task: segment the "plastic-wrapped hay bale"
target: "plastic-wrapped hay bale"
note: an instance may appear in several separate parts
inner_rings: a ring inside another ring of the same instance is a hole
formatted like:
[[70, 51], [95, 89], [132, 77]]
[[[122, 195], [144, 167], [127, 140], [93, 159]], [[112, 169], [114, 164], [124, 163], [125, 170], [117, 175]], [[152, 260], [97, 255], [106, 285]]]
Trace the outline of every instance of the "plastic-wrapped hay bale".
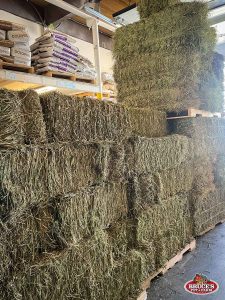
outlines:
[[176, 244], [180, 247], [173, 246], [175, 247], [170, 251], [175, 253], [179, 250], [188, 242], [189, 242], [192, 236], [192, 231], [190, 217], [189, 205], [188, 198], [188, 194], [181, 194], [173, 197], [162, 202], [162, 204], [158, 205], [157, 204], [139, 214], [137, 217], [138, 218], [137, 231], [137, 240], [140, 245], [147, 245], [153, 242], [157, 245], [161, 236], [167, 236], [169, 241], [170, 237], [174, 241], [180, 241]]
[[202, 78], [201, 77], [199, 96], [201, 99], [201, 109], [214, 112], [218, 112], [223, 111], [224, 107], [224, 85], [223, 87], [224, 79], [224, 59], [223, 55], [214, 52], [212, 56], [212, 53], [210, 58], [209, 55], [203, 59], [211, 60], [211, 64], [208, 69], [203, 71]]
[[73, 194], [70, 194], [52, 199], [48, 206], [48, 210], [53, 217], [54, 215], [54, 223], [52, 229], [58, 237], [58, 239], [62, 239], [66, 244], [77, 243], [83, 238], [93, 235], [96, 230], [105, 229], [116, 222], [120, 219], [126, 218], [128, 209], [127, 205], [126, 188], [123, 184], [113, 184], [103, 184], [85, 189]]
[[191, 138], [194, 146], [193, 150], [196, 157], [205, 157], [206, 155], [210, 156], [214, 158], [216, 154], [223, 154], [225, 150], [225, 120], [222, 118], [213, 118], [200, 117], [196, 118], [185, 118], [170, 120], [170, 132], [173, 133], [185, 135]]
[[217, 187], [223, 188], [225, 185], [225, 155], [219, 155], [216, 160], [214, 167], [214, 171], [215, 183]]
[[[203, 56], [213, 51], [216, 41], [215, 29], [210, 28], [207, 17], [208, 9], [206, 4], [196, 3], [185, 3], [179, 4], [173, 7], [169, 7], [157, 13], [152, 14], [150, 18], [145, 19], [137, 23], [126, 26], [121, 28], [116, 31], [115, 39], [114, 54], [115, 60], [114, 75], [118, 90], [118, 97], [119, 101], [133, 107], [148, 107], [161, 110], [180, 110], [189, 107], [199, 107], [200, 103], [199, 94], [199, 84], [201, 72], [204, 66], [211, 65], [208, 60], [202, 60]], [[129, 44], [124, 42], [129, 38]]]
[[147, 137], [161, 137], [166, 135], [167, 133], [167, 129], [166, 114], [163, 112], [158, 111], [154, 110], [144, 109], [130, 108], [127, 110], [130, 118], [130, 121], [132, 130], [132, 134]]
[[43, 118], [42, 108], [40, 102], [39, 95], [33, 90], [27, 90], [19, 92], [19, 96], [21, 99], [22, 111], [24, 118], [24, 126], [23, 128], [24, 140], [26, 144], [34, 144], [45, 143], [47, 140], [45, 126]]
[[43, 109], [44, 117], [46, 124], [48, 138], [49, 142], [56, 141], [72, 141], [95, 142], [107, 141], [108, 142], [121, 141], [129, 135], [130, 131], [130, 126], [128, 116], [125, 109], [121, 106], [87, 98], [79, 98], [66, 96], [59, 93], [49, 93], [41, 97], [41, 101]]
[[141, 18], [146, 18], [150, 16], [154, 13], [164, 9], [168, 6], [174, 5], [181, 2], [178, 0], [140, 0], [139, 2], [138, 9]]
[[225, 220], [225, 198], [224, 189], [216, 189], [215, 191], [210, 193], [204, 198], [195, 196], [196, 197], [192, 197], [193, 222], [194, 226], [194, 232], [195, 236], [200, 235], [211, 228], [213, 226]]
[[183, 136], [177, 135], [171, 135], [171, 136], [160, 138], [148, 138], [136, 137], [130, 140], [126, 145], [127, 151], [128, 166], [129, 174], [155, 173], [156, 171], [163, 170], [178, 166], [187, 159], [190, 155], [189, 151], [191, 146], [188, 138]]
[[0, 147], [7, 147], [14, 146], [17, 144], [23, 144], [23, 121], [21, 117], [22, 114], [21, 109], [21, 100], [18, 96], [18, 93], [16, 92], [9, 91], [5, 89], [0, 89], [0, 122], [1, 126], [0, 131]]

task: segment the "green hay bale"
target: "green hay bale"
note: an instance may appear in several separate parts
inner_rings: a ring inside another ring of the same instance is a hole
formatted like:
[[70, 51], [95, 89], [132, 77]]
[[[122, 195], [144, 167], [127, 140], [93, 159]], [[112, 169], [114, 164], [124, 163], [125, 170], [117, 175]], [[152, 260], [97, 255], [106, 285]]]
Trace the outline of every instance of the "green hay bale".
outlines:
[[158, 12], [170, 6], [174, 5], [181, 2], [178, 0], [141, 0], [139, 1], [138, 10], [141, 18], [146, 18], [152, 15], [153, 13]]
[[132, 129], [132, 134], [141, 136], [146, 137], [161, 137], [166, 135], [167, 133], [167, 129], [166, 114], [163, 112], [158, 111], [154, 110], [144, 109], [139, 109], [132, 108], [128, 109], [128, 111], [129, 116]]
[[110, 144], [106, 145], [101, 145], [102, 150], [103, 154], [105, 150], [106, 156], [105, 154], [106, 159], [105, 163], [107, 166], [106, 171], [104, 176], [108, 181], [113, 182], [119, 182], [123, 181], [126, 177], [126, 167], [125, 162], [126, 164], [125, 157], [126, 156], [124, 144], [114, 144], [108, 145]]
[[[141, 21], [118, 29], [115, 36], [114, 54], [115, 60], [114, 75], [118, 90], [118, 96], [119, 102], [124, 102], [127, 106], [138, 107], [145, 107], [168, 111], [179, 110], [192, 106], [196, 107], [200, 107], [199, 90], [199, 86], [202, 70], [207, 68], [211, 61], [203, 60], [205, 55], [213, 51], [216, 41], [216, 34], [214, 29], [210, 28], [207, 17], [207, 5], [198, 3], [186, 3], [167, 8], [159, 13], [152, 14], [150, 18]], [[124, 42], [129, 38], [129, 43]]]
[[193, 220], [194, 228], [194, 232], [195, 236], [199, 235], [206, 231], [220, 222], [224, 221], [225, 219], [225, 200], [224, 189], [216, 189], [215, 191], [208, 194], [205, 198], [194, 196], [192, 199]]
[[126, 218], [128, 209], [127, 204], [126, 189], [125, 185], [112, 183], [113, 184], [102, 184], [98, 186], [89, 187], [89, 188], [78, 192], [74, 194], [69, 194], [66, 196], [59, 197], [51, 200], [47, 210], [54, 216], [54, 222], [52, 230], [55, 231], [55, 235], [58, 236], [58, 239], [62, 239], [67, 244], [79, 242], [82, 238], [92, 236], [96, 230], [108, 228], [111, 225], [121, 219]]
[[22, 112], [24, 116], [24, 124], [23, 131], [25, 144], [38, 144], [47, 142], [45, 125], [44, 123], [42, 109], [40, 102], [40, 100], [38, 94], [33, 90], [24, 90], [26, 91], [22, 91], [18, 94], [21, 100], [22, 110]]
[[7, 147], [14, 146], [17, 144], [23, 144], [23, 133], [22, 135], [23, 127], [23, 123], [21, 117], [21, 101], [16, 92], [9, 91], [5, 89], [0, 89], [0, 122], [1, 126], [0, 133], [0, 147]]
[[196, 118], [186, 118], [170, 120], [169, 124], [171, 133], [181, 134], [191, 138], [194, 146], [193, 150], [195, 157], [203, 157], [208, 156], [214, 159], [217, 154], [223, 154], [225, 150], [225, 138], [224, 140], [225, 132], [225, 120], [222, 118], [213, 118], [200, 117]]
[[[178, 166], [187, 159], [190, 155], [189, 151], [190, 149], [190, 144], [189, 139], [183, 136], [175, 135], [162, 138], [147, 138], [137, 137], [132, 139], [128, 142], [126, 146], [127, 152], [127, 156], [128, 174], [133, 175], [139, 174], [154, 173], [157, 171], [172, 168]], [[176, 149], [176, 151], [173, 150]]]
[[224, 85], [223, 87], [224, 79], [224, 59], [223, 55], [221, 55], [217, 53], [213, 53], [213, 56], [209, 57], [204, 57], [204, 59], [210, 60], [211, 64], [208, 69], [203, 71], [200, 87], [199, 95], [202, 100], [202, 103], [200, 108], [206, 110], [214, 112], [219, 112], [223, 110], [224, 106]]
[[95, 142], [107, 141], [108, 142], [121, 141], [129, 135], [130, 131], [130, 126], [126, 110], [121, 106], [87, 98], [82, 99], [63, 95], [59, 93], [53, 92], [45, 95], [41, 97], [41, 101], [43, 109], [44, 117], [46, 124], [48, 139], [49, 142], [58, 141], [62, 141], [66, 142], [70, 141]]
[[[132, 54], [136, 57], [140, 57], [141, 54], [153, 52], [151, 46], [155, 43], [160, 43], [164, 40], [164, 46], [166, 47], [165, 41], [178, 39], [175, 44], [175, 48], [171, 48], [168, 54], [176, 53], [178, 52], [173, 52], [179, 50], [179, 45], [186, 45], [187, 49], [192, 49], [197, 50], [196, 46], [200, 45], [207, 48], [208, 43], [210, 36], [205, 40], [204, 39], [197, 41], [196, 37], [204, 34], [204, 29], [208, 31], [209, 29], [209, 25], [207, 17], [208, 11], [207, 5], [200, 3], [183, 3], [174, 7], [170, 7], [158, 13], [154, 14], [149, 18], [117, 29], [114, 38], [114, 57], [118, 63], [120, 59], [122, 63], [128, 61]], [[183, 43], [181, 43], [180, 37], [189, 34], [189, 43], [183, 38]], [[213, 45], [216, 37], [214, 34]], [[129, 43], [126, 42], [126, 37]], [[160, 47], [159, 44], [157, 51]]]
[[223, 155], [219, 155], [216, 160], [215, 164], [214, 168], [215, 167], [214, 171], [215, 181], [216, 186], [222, 188], [225, 186], [225, 156]]

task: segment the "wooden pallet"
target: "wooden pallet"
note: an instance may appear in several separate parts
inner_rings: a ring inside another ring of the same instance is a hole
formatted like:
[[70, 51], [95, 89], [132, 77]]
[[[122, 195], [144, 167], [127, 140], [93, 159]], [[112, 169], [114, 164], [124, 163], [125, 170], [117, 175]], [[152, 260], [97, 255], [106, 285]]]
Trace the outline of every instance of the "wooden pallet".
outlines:
[[35, 68], [24, 65], [16, 64], [0, 61], [0, 69], [3, 69], [17, 71], [26, 73], [30, 73], [32, 74], [34, 73], [34, 69]]
[[186, 245], [186, 246], [182, 251], [178, 252], [176, 256], [175, 256], [166, 263], [164, 267], [161, 268], [154, 273], [142, 283], [141, 288], [142, 292], [137, 299], [138, 300], [146, 300], [147, 298], [147, 292], [146, 290], [150, 287], [151, 281], [160, 275], [164, 275], [168, 270], [174, 267], [176, 263], [180, 262], [183, 258], [183, 256], [185, 253], [193, 251], [196, 247], [196, 240], [194, 239], [190, 244]]
[[41, 74], [41, 75], [49, 77], [52, 77], [66, 79], [73, 81], [76, 81], [88, 83], [95, 84], [95, 80], [87, 79], [83, 78], [79, 78], [79, 77], [73, 74], [64, 72], [50, 71], [48, 71]]
[[221, 221], [216, 224], [209, 227], [203, 231], [199, 234], [197, 235], [200, 236], [201, 236], [205, 234], [214, 229], [217, 225], [221, 225], [221, 224], [225, 223], [225, 219]]
[[13, 42], [9, 40], [0, 40], [0, 46], [7, 47], [8, 48], [12, 48], [14, 46], [14, 42]]
[[221, 118], [221, 113], [213, 113], [206, 111], [193, 108], [189, 108], [189, 109], [184, 110], [180, 112], [171, 112], [167, 114], [167, 119], [172, 119], [192, 117], [216, 117]]

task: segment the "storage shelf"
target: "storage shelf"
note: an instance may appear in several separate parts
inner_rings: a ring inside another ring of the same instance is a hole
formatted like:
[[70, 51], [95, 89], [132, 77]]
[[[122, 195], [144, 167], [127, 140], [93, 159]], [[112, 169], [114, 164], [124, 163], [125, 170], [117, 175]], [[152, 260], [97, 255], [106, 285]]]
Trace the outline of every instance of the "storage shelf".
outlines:
[[65, 79], [50, 77], [45, 76], [14, 71], [6, 70], [0, 70], [0, 87], [9, 89], [14, 90], [20, 90], [30, 88], [52, 87], [65, 93], [72, 94], [76, 94], [80, 92], [99, 93], [101, 88], [94, 84], [81, 82], [77, 81], [73, 81]]

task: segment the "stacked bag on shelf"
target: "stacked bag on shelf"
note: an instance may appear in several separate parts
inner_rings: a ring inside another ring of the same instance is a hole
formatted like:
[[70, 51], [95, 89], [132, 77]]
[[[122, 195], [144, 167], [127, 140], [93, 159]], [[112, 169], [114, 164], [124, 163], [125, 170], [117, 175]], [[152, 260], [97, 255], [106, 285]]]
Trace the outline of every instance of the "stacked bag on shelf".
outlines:
[[31, 66], [31, 55], [29, 41], [30, 43], [30, 37], [25, 27], [21, 25], [19, 25], [6, 21], [0, 21], [0, 59], [6, 62], [20, 65]]
[[54, 31], [46, 30], [42, 36], [36, 39], [36, 42], [31, 46], [32, 54], [32, 63], [35, 67], [38, 74], [41, 74], [50, 71], [60, 72], [64, 72], [77, 75], [79, 77], [87, 79], [95, 79], [96, 73], [94, 68], [91, 62], [80, 54], [78, 49], [75, 44], [76, 40], [65, 34]]

